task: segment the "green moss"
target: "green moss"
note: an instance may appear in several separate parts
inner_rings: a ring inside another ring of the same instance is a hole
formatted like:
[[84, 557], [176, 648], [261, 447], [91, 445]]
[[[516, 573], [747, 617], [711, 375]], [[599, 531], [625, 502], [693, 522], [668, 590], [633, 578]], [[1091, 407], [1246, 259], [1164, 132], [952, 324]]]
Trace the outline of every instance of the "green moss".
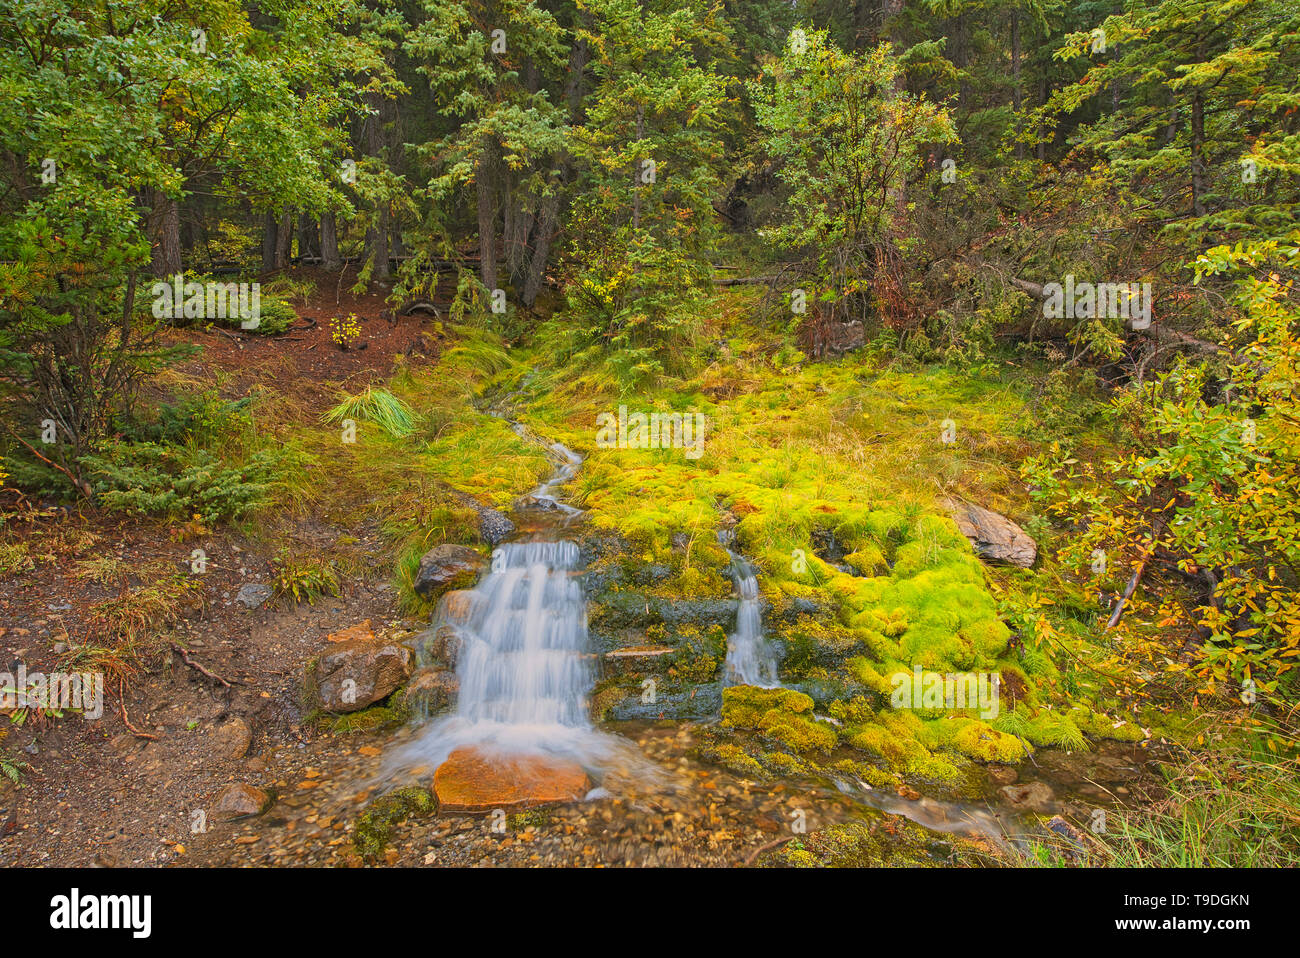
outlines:
[[765, 738], [776, 741], [797, 753], [816, 750], [828, 751], [836, 745], [836, 734], [827, 726], [819, 723], [810, 716], [814, 701], [803, 693], [786, 689], [763, 689], [747, 686], [739, 686], [723, 690], [722, 727], [759, 732]]
[[[785, 650], [782, 680], [818, 680], [819, 686], [864, 695], [877, 709], [887, 701], [890, 674], [916, 666], [943, 673], [1017, 670], [1016, 699], [1037, 707], [1040, 695], [1067, 689], [1045, 651], [1011, 646], [1011, 629], [1003, 622], [1006, 573], [983, 566], [937, 500], [936, 484], [1005, 512], [1021, 503], [1013, 465], [1024, 457], [1025, 443], [1011, 436], [1024, 411], [1029, 382], [993, 363], [979, 368], [877, 368], [859, 356], [835, 363], [801, 365], [776, 376], [762, 347], [723, 357], [690, 381], [663, 380], [639, 393], [636, 409], [698, 411], [708, 416], [704, 455], [691, 461], [680, 450], [596, 448], [596, 416], [628, 401], [594, 371], [545, 372], [525, 418], [538, 430], [590, 455], [571, 488], [596, 530], [631, 543], [633, 562], [623, 569], [629, 587], [664, 598], [727, 594], [726, 557], [714, 540], [717, 528], [734, 527], [738, 549], [757, 566], [767, 628]], [[868, 754], [931, 777], [952, 777], [960, 765], [1026, 750], [1000, 729], [965, 725], [923, 738], [924, 724], [952, 717], [936, 708], [905, 724], [879, 713], [854, 724], [853, 735]], [[785, 748], [803, 761], [838, 737], [799, 711], [729, 701], [723, 721], [738, 732], [790, 739]], [[709, 681], [716, 675], [710, 649], [689, 642], [671, 664], [681, 681]], [[960, 408], [961, 441], [954, 446], [937, 442], [940, 423]], [[831, 536], [851, 575], [834, 567], [817, 553]], [[636, 579], [648, 562], [671, 572], [648, 587]], [[741, 338], [751, 345], [758, 334], [746, 324]], [[838, 741], [851, 744], [847, 726]]]
[[591, 704], [590, 708], [592, 720], [596, 722], [604, 721], [610, 709], [619, 702], [634, 692], [634, 688], [621, 679], [608, 684], [598, 687], [591, 697]]
[[836, 771], [851, 776], [875, 788], [894, 790], [901, 783], [902, 779], [898, 773], [890, 772], [866, 763], [845, 759], [836, 763], [831, 767]]
[[725, 767], [741, 776], [761, 781], [769, 777], [763, 766], [737, 745], [726, 743], [708, 743], [701, 746], [698, 753], [702, 759]]
[[792, 625], [776, 630], [777, 636], [785, 640], [788, 649], [783, 668], [786, 674], [796, 677], [806, 676], [816, 668], [841, 668], [854, 651], [861, 650], [863, 638], [860, 633], [836, 623], [804, 614], [799, 616]]
[[932, 748], [946, 748], [978, 761], [1011, 764], [1023, 760], [1028, 754], [1020, 739], [1014, 735], [998, 730], [979, 720], [957, 718], [939, 720], [926, 724], [923, 737]]
[[794, 756], [781, 752], [769, 752], [762, 756], [761, 763], [765, 769], [777, 776], [785, 778], [790, 778], [813, 773], [812, 767]]
[[814, 831], [792, 848], [793, 842], [765, 858], [763, 864], [790, 867], [835, 867], [858, 868], [891, 867], [932, 867], [938, 863], [929, 852], [928, 841], [919, 827], [899, 818], [885, 821], [851, 822], [833, 825]]
[[405, 698], [399, 689], [387, 699], [391, 704], [377, 705], [354, 712], [337, 715], [323, 714], [319, 715], [318, 720], [322, 728], [332, 734], [352, 734], [370, 732], [398, 727], [410, 720], [410, 712], [405, 702]]
[[1069, 709], [1067, 714], [1070, 721], [1083, 732], [1093, 738], [1131, 742], [1142, 741], [1146, 736], [1137, 724], [1127, 720], [1114, 719], [1109, 716], [1080, 707]]
[[394, 829], [412, 815], [423, 816], [437, 811], [437, 802], [429, 789], [417, 786], [409, 786], [380, 796], [373, 801], [360, 813], [355, 821], [352, 835], [354, 847], [363, 860], [373, 863], [381, 858], [390, 840]]
[[1085, 750], [1089, 748], [1086, 737], [1070, 716], [1059, 711], [1044, 708], [1026, 723], [1024, 737], [1034, 745], [1042, 747], [1057, 747], [1073, 750]]
[[[693, 625], [678, 626], [674, 639], [677, 649], [668, 670], [669, 676], [680, 681], [693, 684], [700, 684], [712, 681], [718, 677], [719, 670], [726, 653], [726, 634], [720, 627], [714, 626], [706, 633]], [[653, 628], [646, 634], [654, 641]]]

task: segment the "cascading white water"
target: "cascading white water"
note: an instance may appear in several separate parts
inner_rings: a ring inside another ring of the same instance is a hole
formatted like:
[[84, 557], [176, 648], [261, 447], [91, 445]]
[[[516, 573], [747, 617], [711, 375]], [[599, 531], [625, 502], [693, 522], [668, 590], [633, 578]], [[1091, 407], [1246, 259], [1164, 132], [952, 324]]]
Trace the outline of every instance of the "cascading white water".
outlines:
[[493, 555], [492, 569], [470, 594], [465, 616], [450, 614], [445, 603], [440, 607], [438, 622], [455, 626], [462, 642], [457, 665], [459, 684], [458, 716], [493, 737], [508, 730], [515, 737], [534, 737], [543, 741], [561, 730], [587, 726], [587, 696], [592, 679], [588, 658], [585, 597], [577, 572], [581, 560], [576, 543], [536, 541], [499, 545]]
[[543, 754], [572, 759], [593, 773], [618, 768], [649, 782], [660, 774], [627, 740], [595, 731], [590, 719], [588, 698], [594, 681], [593, 655], [589, 649], [581, 554], [575, 541], [548, 538], [546, 521], [552, 530], [565, 528], [581, 512], [554, 499], [555, 487], [573, 478], [582, 460], [577, 454], [557, 443], [549, 446], [557, 461], [553, 476], [522, 500], [544, 526], [528, 541], [498, 544], [489, 570], [472, 590], [445, 595], [434, 617], [433, 628], [451, 626], [460, 642], [456, 665], [459, 690], [454, 712], [425, 724], [409, 745], [389, 755], [389, 772], [438, 765], [462, 745], [505, 756]]
[[734, 537], [728, 532], [719, 533], [719, 541], [727, 548], [732, 578], [739, 598], [736, 629], [728, 638], [727, 652], [724, 666], [725, 684], [730, 685], [747, 685], [769, 688], [779, 687], [776, 656], [763, 634], [758, 584], [754, 567], [728, 547]]

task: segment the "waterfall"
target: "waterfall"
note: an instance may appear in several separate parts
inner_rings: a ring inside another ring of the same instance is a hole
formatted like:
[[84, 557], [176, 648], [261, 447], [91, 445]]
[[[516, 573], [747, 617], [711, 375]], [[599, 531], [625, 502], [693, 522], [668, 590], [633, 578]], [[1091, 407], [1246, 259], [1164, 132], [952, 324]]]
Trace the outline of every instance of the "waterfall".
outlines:
[[491, 737], [507, 732], [516, 738], [544, 741], [561, 730], [587, 726], [587, 696], [593, 681], [588, 659], [585, 597], [578, 573], [580, 558], [578, 546], [572, 541], [536, 542], [502, 544], [494, 551], [491, 570], [472, 591], [464, 614], [450, 614], [444, 603], [439, 612], [440, 623], [454, 625], [462, 641], [457, 666], [459, 685], [458, 715]]
[[557, 537], [581, 512], [554, 499], [555, 488], [574, 477], [582, 458], [556, 442], [549, 447], [557, 464], [553, 475], [521, 502], [536, 524], [525, 541], [502, 543], [493, 552], [490, 569], [471, 590], [450, 593], [441, 599], [433, 620], [433, 630], [450, 625], [460, 642], [455, 661], [459, 687], [455, 711], [425, 724], [409, 744], [389, 755], [388, 772], [438, 766], [455, 750], [466, 745], [488, 754], [534, 756], [543, 755], [574, 760], [595, 775], [617, 768], [648, 782], [661, 774], [629, 741], [597, 731], [590, 721], [589, 697], [594, 681], [594, 653], [589, 649], [581, 551], [576, 542]]
[[719, 533], [719, 540], [730, 556], [730, 571], [739, 599], [735, 632], [728, 637], [727, 652], [724, 666], [725, 684], [730, 685], [747, 685], [769, 688], [779, 687], [776, 656], [763, 634], [761, 616], [761, 605], [756, 574], [752, 565], [730, 548], [735, 536], [729, 529]]

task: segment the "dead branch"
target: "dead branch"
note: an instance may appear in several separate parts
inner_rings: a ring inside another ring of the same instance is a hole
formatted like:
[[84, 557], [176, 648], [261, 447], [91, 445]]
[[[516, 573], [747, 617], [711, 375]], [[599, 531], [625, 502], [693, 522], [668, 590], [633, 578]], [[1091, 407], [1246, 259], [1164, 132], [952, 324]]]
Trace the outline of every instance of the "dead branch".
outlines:
[[172, 648], [179, 653], [184, 663], [210, 679], [218, 682], [227, 687], [237, 684], [241, 685], [246, 684], [237, 680], [232, 682], [217, 674], [212, 672], [200, 664], [191, 659], [185, 649], [178, 645], [173, 645]]

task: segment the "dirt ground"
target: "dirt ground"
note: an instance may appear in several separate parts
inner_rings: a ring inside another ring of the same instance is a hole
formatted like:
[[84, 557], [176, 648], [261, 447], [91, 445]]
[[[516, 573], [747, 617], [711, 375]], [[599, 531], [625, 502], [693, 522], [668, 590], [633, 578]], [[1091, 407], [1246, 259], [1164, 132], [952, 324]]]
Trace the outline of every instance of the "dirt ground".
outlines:
[[[397, 621], [395, 595], [381, 576], [345, 583], [340, 597], [296, 606], [282, 601], [250, 610], [235, 599], [244, 582], [272, 582], [271, 546], [188, 525], [127, 520], [85, 504], [68, 507], [6, 500], [2, 507], [16, 510], [8, 535], [31, 542], [35, 568], [0, 580], [0, 673], [25, 665], [27, 674], [76, 671], [77, 649], [94, 644], [104, 628], [91, 611], [96, 605], [188, 571], [194, 548], [207, 555], [206, 572], [192, 576], [170, 641], [148, 658], [151, 667], [107, 675], [101, 718], [31, 716], [19, 726], [0, 716], [0, 754], [25, 762], [19, 788], [0, 775], [0, 865], [107, 865], [167, 863], [192, 833], [192, 812], [207, 808], [218, 791], [235, 781], [267, 783], [266, 755], [277, 750], [307, 749], [316, 733], [302, 721], [302, 665], [319, 651], [324, 636], [368, 618], [378, 627]], [[383, 288], [358, 297], [347, 290], [353, 278], [307, 268], [292, 273], [317, 283], [308, 303], [292, 303], [301, 319], [283, 335], [271, 337], [197, 329], [175, 333], [203, 350], [178, 368], [183, 373], [229, 373], [222, 392], [241, 394], [270, 372], [281, 382], [326, 392], [390, 373], [395, 357], [422, 340], [432, 318], [421, 314], [386, 320]], [[351, 549], [377, 555], [384, 549], [376, 530], [336, 528], [310, 517], [292, 532], [298, 542], [326, 546], [343, 534], [358, 539]], [[363, 348], [340, 350], [330, 340], [329, 317], [349, 313], [361, 319]], [[238, 749], [241, 723], [252, 734], [240, 757], [229, 757]]]

